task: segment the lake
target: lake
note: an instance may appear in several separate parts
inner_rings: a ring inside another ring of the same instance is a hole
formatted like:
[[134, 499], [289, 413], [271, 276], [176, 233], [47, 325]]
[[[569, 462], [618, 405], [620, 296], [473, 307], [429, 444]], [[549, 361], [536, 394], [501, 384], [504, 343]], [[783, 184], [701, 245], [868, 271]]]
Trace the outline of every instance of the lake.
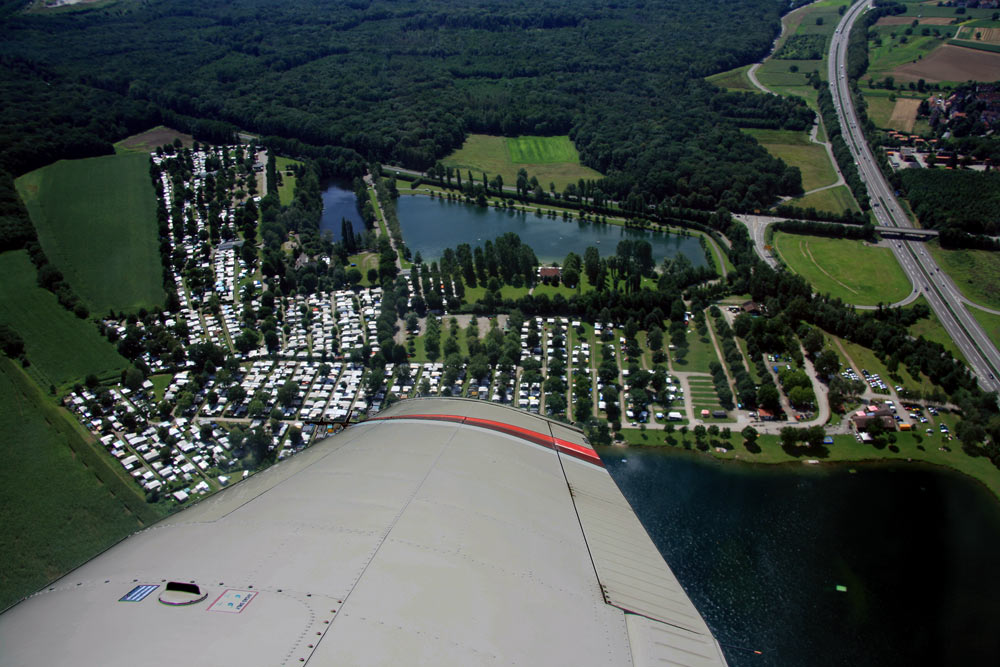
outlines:
[[320, 231], [331, 231], [334, 241], [341, 240], [341, 222], [344, 217], [351, 221], [356, 234], [364, 231], [364, 225], [356, 206], [356, 198], [349, 181], [339, 180], [333, 180], [326, 183], [322, 194], [323, 208], [320, 224]]
[[536, 216], [534, 212], [521, 213], [408, 194], [397, 199], [397, 211], [404, 242], [415, 254], [418, 250], [425, 260], [439, 259], [445, 248], [454, 248], [465, 242], [475, 248], [508, 232], [517, 233], [522, 242], [530, 246], [541, 262], [562, 262], [571, 250], [582, 256], [588, 246], [597, 246], [602, 256], [613, 255], [619, 241], [626, 238], [649, 240], [652, 246], [653, 256], [657, 263], [680, 252], [698, 267], [705, 266], [707, 262], [698, 238], [660, 232], [626, 229], [619, 226], [577, 221], [567, 222]]
[[845, 466], [778, 467], [704, 461], [675, 451], [603, 448], [600, 455], [652, 538], [723, 646], [730, 665], [1000, 665], [1000, 572], [996, 567], [1000, 550], [1000, 504], [985, 488], [956, 473], [920, 465], [855, 464], [856, 475]]

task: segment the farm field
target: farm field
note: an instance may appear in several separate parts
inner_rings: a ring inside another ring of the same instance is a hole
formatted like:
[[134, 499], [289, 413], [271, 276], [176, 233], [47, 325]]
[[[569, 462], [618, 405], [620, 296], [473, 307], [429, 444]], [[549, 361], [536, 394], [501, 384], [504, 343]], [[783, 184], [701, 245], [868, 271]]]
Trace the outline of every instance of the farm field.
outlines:
[[101, 378], [117, 378], [128, 363], [107, 340], [100, 336], [93, 322], [78, 318], [60, 305], [53, 294], [36, 285], [35, 268], [25, 251], [13, 251], [0, 254], [0, 320], [12, 326], [24, 339], [27, 358], [31, 363], [27, 371], [44, 389], [52, 385], [58, 390], [65, 390], [77, 382], [82, 382], [88, 374], [94, 374]]
[[870, 65], [863, 79], [873, 77], [877, 80], [898, 67], [928, 58], [930, 53], [945, 44], [945, 40], [953, 36], [956, 29], [952, 26], [929, 26], [930, 34], [925, 36], [914, 30], [912, 35], [904, 35], [906, 27], [891, 25], [871, 28], [870, 34], [881, 40], [880, 46], [877, 40], [869, 42], [869, 53]]
[[863, 85], [861, 89], [867, 109], [868, 116], [877, 127], [910, 133], [914, 131], [917, 120], [916, 113], [922, 98], [918, 93], [910, 91], [889, 91], [882, 89], [873, 89]]
[[956, 39], [967, 41], [972, 45], [977, 44], [1000, 45], [1000, 22], [985, 20], [973, 21], [966, 25], [961, 26], [956, 34]]
[[887, 127], [906, 132], [912, 132], [916, 120], [917, 113], [921, 100], [914, 98], [899, 98], [895, 102]]
[[775, 232], [773, 243], [780, 257], [790, 268], [808, 281], [817, 292], [838, 297], [847, 303], [862, 305], [873, 305], [898, 301], [910, 294], [911, 287], [905, 275], [888, 248], [873, 247], [857, 240], [835, 239]]
[[[826, 69], [826, 55], [821, 59], [805, 59], [793, 60], [773, 57], [766, 60], [757, 72], [757, 77], [763, 85], [783, 96], [798, 96], [804, 98], [811, 108], [817, 109], [817, 93], [807, 81], [806, 74], [814, 70], [825, 73]], [[775, 53], [778, 54], [793, 35], [800, 41], [814, 35], [824, 37], [824, 50], [839, 20], [838, 7], [850, 4], [843, 0], [826, 0], [821, 2], [814, 3], [786, 15], [782, 20], [787, 34], [779, 40]], [[796, 72], [791, 71], [792, 67], [797, 68]]]
[[[4, 507], [4, 519], [0, 535], [0, 604], [3, 609], [90, 558], [129, 534], [158, 518], [159, 514], [134, 491], [134, 484], [117, 479], [98, 452], [91, 449], [21, 371], [8, 359], [0, 357], [0, 403], [6, 408], [0, 412], [0, 429], [5, 435], [0, 446], [0, 506]], [[123, 504], [124, 497], [131, 508], [140, 515], [142, 523]]]
[[972, 301], [988, 307], [1000, 309], [1000, 257], [997, 253], [983, 250], [962, 249], [956, 250], [946, 250], [941, 248], [937, 240], [927, 243], [928, 249], [944, 271], [949, 275], [964, 295]]
[[802, 174], [802, 184], [805, 191], [833, 184], [838, 178], [824, 147], [811, 142], [806, 131], [743, 129], [744, 132], [754, 137], [769, 153], [783, 160], [791, 166], [798, 167]]
[[866, 88], [862, 88], [865, 103], [866, 103], [866, 112], [869, 117], [876, 126], [882, 128], [888, 128], [896, 103], [889, 99], [889, 95], [887, 91]]
[[472, 134], [467, 138], [461, 149], [442, 159], [442, 165], [462, 170], [465, 179], [465, 172], [471, 170], [476, 178], [485, 172], [491, 177], [498, 174], [502, 176], [505, 186], [513, 186], [516, 182], [518, 169], [524, 168], [530, 176], [536, 177], [544, 189], [548, 190], [549, 184], [553, 182], [560, 191], [568, 184], [577, 183], [579, 179], [598, 179], [602, 177], [601, 173], [579, 164], [579, 156], [568, 137], [524, 137], [510, 138]]
[[180, 139], [184, 148], [193, 146], [194, 141], [192, 136], [164, 126], [157, 126], [145, 132], [130, 136], [115, 144], [116, 152], [138, 151], [147, 154], [166, 144], [172, 144], [175, 139]]
[[118, 155], [76, 160], [63, 160], [26, 174], [14, 182], [26, 205], [48, 259], [61, 271], [75, 292], [95, 314], [104, 314], [110, 309], [128, 311], [163, 306], [164, 299], [155, 210], [156, 201], [149, 173], [149, 157], [144, 153], [128, 153]]
[[916, 81], [922, 78], [929, 82], [958, 81], [995, 81], [1000, 70], [1000, 53], [986, 51], [947, 44], [939, 47], [919, 61], [906, 64], [895, 68], [892, 72], [898, 82]]

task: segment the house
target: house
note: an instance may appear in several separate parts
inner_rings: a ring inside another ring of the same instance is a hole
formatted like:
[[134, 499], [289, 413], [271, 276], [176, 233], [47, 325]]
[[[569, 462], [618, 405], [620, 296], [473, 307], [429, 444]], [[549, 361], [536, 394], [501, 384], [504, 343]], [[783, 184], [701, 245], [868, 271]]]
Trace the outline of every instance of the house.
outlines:
[[723, 419], [727, 417], [727, 412], [724, 410], [714, 410], [712, 413], [712, 418]]
[[779, 419], [778, 413], [773, 412], [764, 408], [758, 408], [758, 418], [762, 421], [775, 421]]
[[539, 277], [544, 280], [544, 279], [559, 278], [561, 275], [561, 267], [539, 267]]
[[872, 423], [876, 421], [880, 422], [885, 430], [890, 431], [895, 430], [895, 422], [890, 408], [884, 404], [873, 404], [867, 406], [863, 409], [853, 413], [850, 418], [857, 432], [867, 431]]

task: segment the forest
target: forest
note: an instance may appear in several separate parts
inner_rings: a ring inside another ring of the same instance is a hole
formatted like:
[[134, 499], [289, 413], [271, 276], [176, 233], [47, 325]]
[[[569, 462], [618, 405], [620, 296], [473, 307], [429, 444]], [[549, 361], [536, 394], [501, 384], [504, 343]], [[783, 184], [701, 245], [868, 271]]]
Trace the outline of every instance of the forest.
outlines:
[[425, 170], [457, 147], [468, 133], [571, 135], [585, 164], [607, 175], [600, 188], [619, 201], [638, 191], [649, 204], [741, 210], [764, 206], [800, 187], [796, 173], [737, 130], [737, 125], [798, 128], [809, 118], [801, 102], [722, 92], [702, 80], [703, 76], [754, 61], [768, 51], [787, 3], [774, 0], [698, 4], [667, 0], [504, 2], [433, 0], [368, 0], [334, 1], [210, 0], [194, 4], [177, 0], [147, 0], [41, 13], [20, 13], [15, 2], [0, 6], [2, 30], [0, 87], [8, 103], [0, 113], [1, 169], [17, 175], [54, 159], [111, 152], [111, 142], [161, 122], [195, 134], [196, 138], [219, 142], [239, 130], [259, 133], [282, 152], [321, 159], [325, 171], [355, 176], [365, 162], [386, 162]]
[[914, 211], [923, 225], [937, 229], [954, 229], [974, 235], [996, 236], [1000, 231], [1000, 176], [997, 172], [949, 171], [934, 169], [907, 169], [899, 172], [900, 181]]

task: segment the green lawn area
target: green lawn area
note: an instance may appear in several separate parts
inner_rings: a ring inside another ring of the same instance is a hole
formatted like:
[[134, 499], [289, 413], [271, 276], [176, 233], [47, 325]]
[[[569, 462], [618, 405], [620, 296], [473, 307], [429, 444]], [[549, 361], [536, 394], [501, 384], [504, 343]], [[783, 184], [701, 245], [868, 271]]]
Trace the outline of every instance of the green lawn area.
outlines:
[[[501, 295], [503, 299], [518, 299], [524, 296], [528, 293], [528, 288], [524, 287], [514, 287], [510, 285], [502, 285], [500, 291]], [[482, 298], [486, 292], [486, 287], [478, 284], [475, 288], [466, 287], [464, 301], [467, 303], [474, 303]]]
[[[684, 360], [679, 363], [674, 359], [673, 365], [675, 370], [691, 372], [709, 372], [709, 364], [713, 361], [718, 361], [718, 357], [707, 333], [705, 338], [700, 337], [693, 326], [689, 328], [687, 336], [688, 346], [688, 352]], [[666, 336], [664, 340], [668, 341], [670, 337]]]
[[534, 136], [522, 136], [504, 139], [511, 162], [521, 164], [532, 164], [565, 163], [579, 162], [579, 154], [567, 135], [550, 137]]
[[[379, 263], [379, 257], [377, 253], [369, 252], [362, 253], [348, 256], [348, 264], [347, 269], [356, 268], [361, 272], [362, 277], [361, 284], [365, 286], [371, 285], [367, 275], [368, 270], [373, 268], [377, 270]], [[350, 264], [354, 264], [357, 266], [351, 267]]]
[[149, 157], [145, 153], [130, 153], [77, 160], [63, 160], [26, 174], [15, 181], [18, 191], [25, 203], [35, 226], [42, 246], [49, 259], [63, 274], [76, 293], [95, 313], [104, 314], [110, 309], [132, 311], [164, 305], [164, 297], [155, 212], [156, 200], [149, 173]]
[[153, 383], [155, 400], [158, 402], [162, 400], [167, 388], [173, 380], [173, 374], [167, 373], [152, 375], [147, 378]]
[[31, 364], [27, 372], [46, 390], [51, 384], [59, 390], [65, 390], [91, 373], [105, 379], [116, 379], [129, 364], [104, 337], [100, 336], [94, 323], [77, 317], [59, 305], [54, 295], [36, 285], [36, 272], [25, 251], [11, 251], [0, 255], [0, 320], [16, 329], [24, 340], [27, 357]]
[[976, 308], [969, 308], [969, 312], [973, 315], [983, 328], [996, 347], [1000, 348], [1000, 316], [980, 310]]
[[809, 141], [807, 131], [743, 129], [744, 132], [754, 137], [772, 155], [783, 160], [790, 166], [798, 167], [802, 173], [802, 184], [805, 191], [833, 184], [838, 178], [824, 147]]
[[926, 244], [929, 250], [944, 272], [948, 274], [965, 296], [972, 301], [988, 307], [1000, 309], [1000, 253], [982, 250], [963, 249], [955, 250], [942, 249], [938, 241], [934, 240]]
[[856, 211], [860, 210], [856, 203], [847, 186], [839, 186], [790, 200], [786, 204], [803, 209], [812, 208], [821, 211], [839, 213], [847, 210]]
[[281, 205], [286, 206], [292, 202], [296, 183], [296, 177], [287, 171], [293, 166], [301, 164], [301, 162], [288, 158], [280, 156], [276, 156], [276, 167], [281, 176], [282, 182], [278, 187], [278, 192]]
[[575, 183], [581, 178], [589, 180], [602, 178], [601, 173], [579, 164], [579, 155], [568, 137], [524, 137], [510, 138], [473, 134], [468, 136], [462, 147], [442, 160], [442, 164], [462, 170], [462, 178], [467, 179], [467, 171], [472, 170], [474, 178], [480, 178], [483, 171], [491, 177], [498, 174], [502, 176], [505, 185], [515, 185], [519, 168], [525, 168], [529, 175], [537, 177], [540, 184], [547, 190], [551, 181], [560, 190], [570, 183]]
[[[957, 347], [940, 322], [935, 314], [931, 312], [928, 318], [920, 320], [908, 328], [910, 333], [915, 337], [922, 336], [926, 339], [940, 343], [951, 352], [954, 357], [966, 363], [965, 357]], [[920, 303], [926, 305], [926, 300], [921, 296], [913, 305]]]
[[888, 128], [890, 119], [895, 106], [895, 102], [888, 99], [888, 91], [874, 90], [863, 88], [864, 98], [867, 105], [867, 113], [876, 126], [882, 128]]
[[828, 293], [851, 304], [872, 305], [879, 303], [892, 303], [906, 297], [912, 291], [908, 280], [889, 249], [870, 246], [858, 240], [836, 239], [775, 232], [773, 243], [781, 258], [792, 270], [805, 278], [820, 293]]
[[747, 75], [747, 71], [751, 65], [746, 65], [741, 67], [716, 74], [706, 77], [707, 81], [723, 89], [733, 91], [756, 91], [757, 89], [750, 81]]
[[119, 478], [110, 466], [117, 464], [85, 442], [61, 411], [45, 398], [17, 366], [5, 358], [0, 359], [0, 428], [4, 435], [0, 447], [0, 504], [4, 509], [0, 543], [0, 610], [72, 569], [136, 530], [155, 521], [160, 515], [155, 507], [148, 505], [136, 492], [135, 483]]

